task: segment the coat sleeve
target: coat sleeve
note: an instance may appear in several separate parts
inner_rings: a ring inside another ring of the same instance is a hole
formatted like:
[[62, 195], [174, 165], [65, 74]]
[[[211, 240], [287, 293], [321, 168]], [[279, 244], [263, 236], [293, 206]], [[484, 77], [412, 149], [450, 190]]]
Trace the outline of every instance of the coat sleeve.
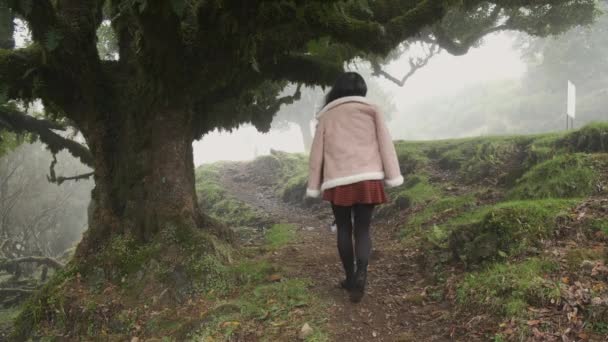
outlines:
[[399, 163], [393, 141], [390, 135], [390, 133], [386, 125], [382, 112], [376, 107], [375, 119], [379, 149], [383, 165], [385, 176], [385, 184], [389, 187], [395, 187], [403, 184], [404, 180], [403, 176], [401, 174]]
[[308, 184], [306, 194], [307, 197], [320, 197], [320, 190], [323, 177], [324, 132], [323, 120], [320, 120], [316, 128], [316, 129], [312, 144], [309, 159], [309, 171]]

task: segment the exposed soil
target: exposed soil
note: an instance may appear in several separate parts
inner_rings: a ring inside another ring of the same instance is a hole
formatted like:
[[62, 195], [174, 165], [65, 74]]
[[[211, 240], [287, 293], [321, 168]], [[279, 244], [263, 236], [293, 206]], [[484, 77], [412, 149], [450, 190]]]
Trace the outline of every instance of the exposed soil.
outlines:
[[[337, 286], [343, 274], [336, 246], [335, 234], [328, 229], [333, 217], [328, 204], [315, 211], [287, 205], [275, 196], [271, 188], [257, 185], [251, 181], [241, 164], [228, 164], [223, 172], [222, 183], [231, 195], [270, 214], [276, 222], [291, 223], [297, 227], [299, 238], [296, 244], [279, 250], [272, 257], [272, 261], [284, 267], [289, 277], [303, 277], [312, 279], [314, 293], [328, 303], [328, 328], [332, 341], [450, 341], [455, 329], [450, 322], [450, 304], [446, 302], [437, 302], [430, 299], [428, 286], [431, 282], [426, 279], [413, 258], [418, 251], [409, 251], [399, 244], [396, 235], [403, 221], [377, 220], [373, 223], [373, 253], [369, 268], [368, 289], [362, 302], [355, 304], [351, 303], [347, 293]], [[467, 341], [476, 340], [469, 337]]]

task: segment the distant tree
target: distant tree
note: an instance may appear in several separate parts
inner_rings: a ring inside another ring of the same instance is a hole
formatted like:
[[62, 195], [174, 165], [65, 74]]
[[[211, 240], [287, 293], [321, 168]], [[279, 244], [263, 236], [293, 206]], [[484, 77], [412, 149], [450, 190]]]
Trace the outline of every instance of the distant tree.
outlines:
[[[262, 131], [268, 130], [273, 116], [283, 104], [292, 103], [296, 95], [278, 96], [288, 83], [308, 85], [326, 85], [331, 83], [347, 62], [360, 58], [384, 57], [402, 43], [439, 23], [451, 29], [434, 31], [427, 37], [450, 53], [464, 53], [487, 33], [500, 29], [522, 30], [539, 36], [564, 31], [573, 25], [592, 20], [596, 10], [594, 0], [482, 1], [447, 2], [443, 0], [410, 1], [396, 0], [368, 1], [211, 1], [189, 0], [156, 1], [150, 0], [38, 0], [32, 1], [0, 0], [1, 41], [5, 43], [0, 53], [0, 83], [7, 99], [27, 103], [37, 98], [43, 99], [47, 120], [33, 119], [22, 114], [13, 106], [4, 106], [0, 111], [3, 127], [37, 134], [53, 153], [65, 148], [94, 169], [94, 186], [89, 228], [77, 251], [75, 262], [86, 262], [115, 237], [127, 235], [139, 244], [145, 244], [169, 227], [210, 226], [198, 209], [194, 183], [192, 141], [218, 127], [231, 129], [249, 121]], [[119, 51], [117, 60], [102, 59], [97, 44], [98, 28], [108, 20], [115, 34]], [[25, 20], [31, 31], [33, 43], [26, 48], [12, 49], [13, 15]], [[55, 131], [71, 124], [83, 134], [88, 149]]]
[[563, 118], [566, 110], [566, 85], [568, 80], [572, 81], [577, 87], [577, 121], [581, 124], [596, 120], [603, 120], [607, 119], [608, 96], [608, 14], [605, 14], [608, 9], [608, 3], [600, 2], [601, 8], [604, 12], [593, 25], [577, 27], [559, 36], [543, 38], [521, 35], [518, 46], [521, 48], [528, 70], [523, 80], [523, 86], [526, 92], [545, 98], [544, 104], [553, 117]]

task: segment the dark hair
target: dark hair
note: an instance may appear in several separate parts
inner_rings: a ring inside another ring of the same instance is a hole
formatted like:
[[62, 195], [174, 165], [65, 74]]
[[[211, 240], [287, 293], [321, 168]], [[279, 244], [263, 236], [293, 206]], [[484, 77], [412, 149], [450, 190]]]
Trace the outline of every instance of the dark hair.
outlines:
[[332, 88], [328, 93], [325, 98], [325, 105], [326, 105], [335, 100], [343, 97], [352, 96], [360, 96], [364, 97], [367, 93], [367, 86], [363, 77], [359, 74], [355, 72], [345, 72], [338, 76], [337, 80]]

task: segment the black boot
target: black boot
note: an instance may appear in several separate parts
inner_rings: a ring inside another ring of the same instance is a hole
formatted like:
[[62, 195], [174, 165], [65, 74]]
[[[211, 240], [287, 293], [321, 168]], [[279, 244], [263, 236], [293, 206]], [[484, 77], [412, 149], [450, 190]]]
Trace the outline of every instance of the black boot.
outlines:
[[351, 291], [351, 301], [355, 303], [360, 302], [364, 295], [365, 291], [366, 284], [367, 278], [367, 269], [368, 263], [358, 260], [357, 263], [357, 270], [355, 276], [355, 281], [353, 289]]
[[351, 290], [355, 287], [355, 280], [354, 263], [352, 267], [345, 269], [346, 276], [345, 280], [341, 281], [340, 286], [342, 288], [350, 291]]

